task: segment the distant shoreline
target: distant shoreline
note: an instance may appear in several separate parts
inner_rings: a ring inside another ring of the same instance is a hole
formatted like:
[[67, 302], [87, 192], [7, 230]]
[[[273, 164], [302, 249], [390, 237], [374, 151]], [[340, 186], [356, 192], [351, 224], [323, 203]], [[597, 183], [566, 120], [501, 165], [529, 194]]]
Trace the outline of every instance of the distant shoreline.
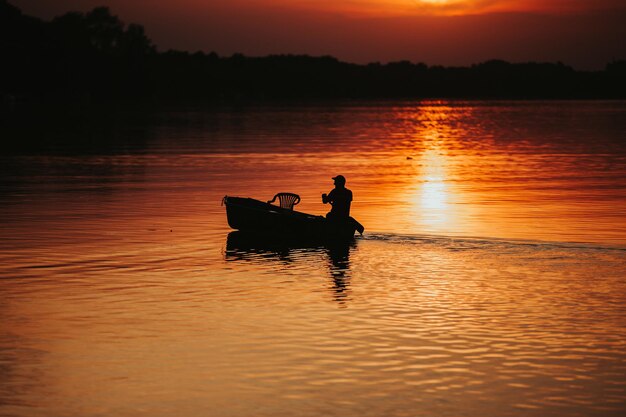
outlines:
[[87, 13], [70, 12], [49, 22], [22, 14], [20, 10], [4, 1], [0, 0], [0, 52], [11, 65], [3, 66], [0, 84], [0, 98], [4, 107], [21, 106], [25, 103], [58, 103], [84, 105], [125, 101], [144, 103], [178, 103], [218, 104], [360, 100], [414, 100], [429, 99], [496, 100], [533, 100], [626, 99], [626, 61], [618, 60], [607, 64], [603, 71], [578, 71], [562, 63], [511, 63], [499, 60], [492, 60], [467, 67], [443, 67], [405, 61], [362, 65], [343, 62], [331, 56], [277, 55], [262, 57], [249, 57], [239, 54], [221, 58], [215, 53], [171, 51], [159, 52], [139, 24], [125, 24], [103, 6]]

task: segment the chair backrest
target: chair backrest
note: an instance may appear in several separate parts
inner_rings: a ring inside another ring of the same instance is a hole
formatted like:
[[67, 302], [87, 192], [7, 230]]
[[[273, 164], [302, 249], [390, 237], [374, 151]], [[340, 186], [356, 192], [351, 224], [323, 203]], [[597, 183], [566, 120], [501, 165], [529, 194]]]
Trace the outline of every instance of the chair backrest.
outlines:
[[268, 201], [271, 205], [278, 197], [279, 201], [280, 207], [286, 209], [293, 210], [294, 205], [298, 204], [300, 201], [300, 196], [296, 194], [292, 193], [277, 193], [272, 200]]

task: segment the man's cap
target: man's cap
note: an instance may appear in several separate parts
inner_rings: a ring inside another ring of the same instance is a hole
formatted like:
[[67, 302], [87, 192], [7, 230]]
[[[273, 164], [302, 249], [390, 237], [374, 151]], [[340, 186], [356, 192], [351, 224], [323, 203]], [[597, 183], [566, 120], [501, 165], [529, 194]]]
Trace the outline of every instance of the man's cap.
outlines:
[[344, 182], [345, 184], [346, 180], [345, 177], [342, 175], [338, 175], [334, 177], [331, 178], [334, 180], [340, 182]]

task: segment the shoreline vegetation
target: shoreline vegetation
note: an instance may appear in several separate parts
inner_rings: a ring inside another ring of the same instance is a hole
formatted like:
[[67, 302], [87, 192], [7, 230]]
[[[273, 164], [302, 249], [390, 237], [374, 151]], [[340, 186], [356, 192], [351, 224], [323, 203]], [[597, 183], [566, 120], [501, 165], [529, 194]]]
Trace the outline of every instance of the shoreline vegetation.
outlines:
[[578, 71], [562, 63], [511, 63], [500, 60], [492, 60], [466, 67], [446, 67], [406, 61], [362, 65], [342, 62], [332, 56], [282, 55], [251, 57], [240, 54], [224, 57], [212, 52], [159, 51], [139, 24], [125, 24], [106, 7], [98, 7], [87, 13], [71, 12], [47, 21], [26, 15], [5, 0], [0, 0], [0, 51], [3, 61], [0, 85], [0, 95], [4, 104], [13, 107], [21, 103], [106, 103], [112, 101], [164, 102], [187, 101], [206, 103], [287, 100], [304, 101], [362, 99], [626, 99], [626, 61], [612, 61], [601, 71]]

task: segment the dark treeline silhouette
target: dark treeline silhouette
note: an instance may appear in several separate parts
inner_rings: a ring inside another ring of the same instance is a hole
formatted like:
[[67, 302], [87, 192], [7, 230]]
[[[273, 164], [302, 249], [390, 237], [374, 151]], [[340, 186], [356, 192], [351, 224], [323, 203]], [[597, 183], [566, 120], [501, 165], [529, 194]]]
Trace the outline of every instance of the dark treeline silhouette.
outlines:
[[2, 58], [0, 92], [4, 100], [37, 99], [100, 101], [115, 99], [182, 100], [218, 101], [241, 100], [363, 98], [465, 98], [561, 99], [592, 98], [603, 99], [626, 98], [626, 61], [616, 61], [607, 65], [604, 71], [578, 71], [561, 63], [511, 63], [495, 60], [467, 67], [442, 67], [404, 61], [385, 64], [375, 63], [360, 65], [342, 62], [330, 56], [318, 57], [291, 55], [249, 57], [239, 54], [223, 58], [214, 53], [170, 51], [160, 52], [146, 35], [142, 26], [135, 24], [126, 25], [103, 6], [86, 13], [71, 12], [47, 22], [24, 14], [5, 0], [0, 0], [0, 54]]

